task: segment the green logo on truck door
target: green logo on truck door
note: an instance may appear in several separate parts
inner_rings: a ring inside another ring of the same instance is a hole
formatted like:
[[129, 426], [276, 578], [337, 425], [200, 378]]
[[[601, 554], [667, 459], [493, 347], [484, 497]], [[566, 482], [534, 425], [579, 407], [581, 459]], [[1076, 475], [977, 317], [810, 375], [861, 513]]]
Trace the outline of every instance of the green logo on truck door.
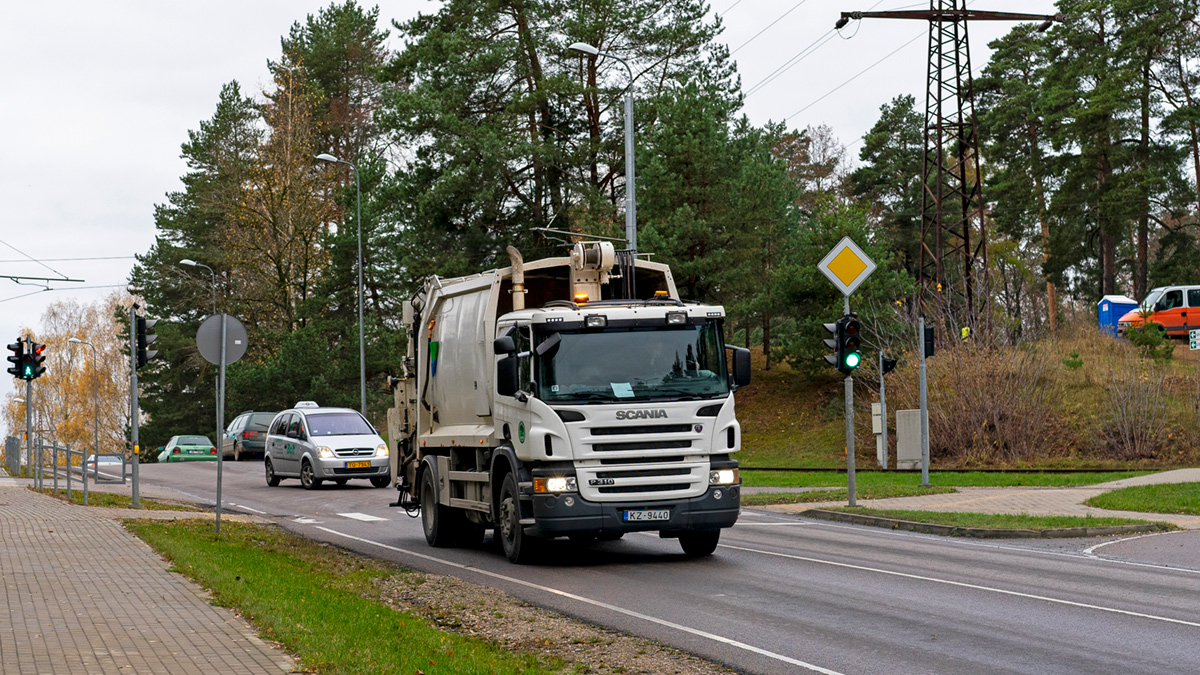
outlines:
[[524, 443], [526, 436], [525, 424], [521, 421], [518, 426], [518, 438], [519, 442]]

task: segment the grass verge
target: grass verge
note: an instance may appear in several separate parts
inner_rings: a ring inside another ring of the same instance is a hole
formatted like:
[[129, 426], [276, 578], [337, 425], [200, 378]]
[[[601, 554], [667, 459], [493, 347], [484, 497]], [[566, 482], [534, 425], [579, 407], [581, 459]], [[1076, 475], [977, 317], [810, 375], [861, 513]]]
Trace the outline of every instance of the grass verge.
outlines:
[[1039, 531], [1047, 529], [1155, 524], [1162, 525], [1163, 529], [1171, 529], [1171, 525], [1142, 520], [1116, 517], [1066, 516], [1040, 516], [1005, 514], [990, 514], [963, 512], [946, 512], [903, 510], [873, 509], [861, 507], [839, 507], [832, 510], [855, 514], [959, 527], [997, 529], [1025, 529]]
[[413, 614], [391, 609], [375, 598], [378, 593], [376, 579], [411, 573], [382, 562], [360, 557], [333, 547], [296, 537], [274, 527], [229, 523], [218, 537], [208, 522], [192, 521], [154, 522], [128, 520], [127, 527], [166, 557], [178, 571], [211, 590], [215, 604], [234, 608], [254, 624], [261, 633], [298, 657], [303, 671], [334, 674], [381, 673], [483, 673], [536, 675], [555, 672], [562, 664], [546, 662], [533, 655], [509, 653], [483, 641], [440, 631]]
[[[131, 497], [119, 494], [89, 491], [88, 506], [115, 508], [133, 508]], [[192, 511], [203, 510], [198, 507], [164, 502], [142, 498], [138, 500], [141, 508], [149, 510]], [[60, 489], [57, 493], [51, 488], [45, 488], [39, 491], [34, 488], [28, 487], [33, 491], [78, 505], [83, 505], [83, 488], [74, 488], [69, 499], [65, 489]]]
[[[967, 472], [939, 472], [930, 475], [930, 482], [938, 485], [958, 487], [1075, 486], [1095, 484], [1153, 473], [1152, 471], [1119, 471], [1094, 473], [1002, 473], [965, 471]], [[760, 471], [742, 468], [740, 474], [743, 484], [748, 487], [835, 487], [845, 485], [847, 478], [843, 472], [804, 472]], [[919, 486], [921, 478], [919, 472], [893, 472], [863, 471], [856, 473], [856, 485], [861, 489], [882, 488], [886, 486]]]
[[1090, 506], [1111, 510], [1200, 515], [1200, 483], [1186, 483], [1162, 484], [1129, 487], [1111, 491], [1089, 499], [1085, 503]]
[[[756, 506], [848, 500], [848, 489], [817, 490], [795, 493], [742, 493], [741, 504], [745, 506]], [[954, 487], [932, 487], [887, 485], [866, 487], [856, 484], [856, 499], [877, 499], [918, 496], [930, 494], [941, 494], [958, 492]]]

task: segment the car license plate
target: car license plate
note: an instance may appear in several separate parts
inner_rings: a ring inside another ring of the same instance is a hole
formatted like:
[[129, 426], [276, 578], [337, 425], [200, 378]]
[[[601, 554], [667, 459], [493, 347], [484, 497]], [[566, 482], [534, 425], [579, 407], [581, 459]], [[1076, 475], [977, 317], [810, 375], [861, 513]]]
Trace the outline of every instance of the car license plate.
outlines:
[[626, 510], [623, 515], [624, 521], [629, 522], [652, 521], [666, 521], [670, 519], [670, 511], [667, 509], [657, 509], [653, 510]]
[[369, 461], [355, 461], [346, 463], [346, 468], [350, 469], [359, 468], [369, 468], [371, 465]]
[[189, 454], [204, 454], [205, 451], [201, 449], [190, 449], [186, 452]]

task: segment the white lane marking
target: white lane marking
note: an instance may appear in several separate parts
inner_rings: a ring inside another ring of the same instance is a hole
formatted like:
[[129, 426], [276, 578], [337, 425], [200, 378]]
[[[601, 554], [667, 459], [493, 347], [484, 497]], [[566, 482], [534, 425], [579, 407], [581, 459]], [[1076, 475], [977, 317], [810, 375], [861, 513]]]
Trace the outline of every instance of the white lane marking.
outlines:
[[1157, 532], [1118, 539], [1111, 541], [1098, 544], [1082, 551], [1082, 555], [1099, 558], [1100, 557], [1093, 554], [1095, 550], [1108, 545], [1125, 542], [1147, 537], [1168, 534], [1168, 532]]
[[230, 506], [235, 507], [255, 513], [261, 514], [265, 514], [267, 512], [259, 510], [243, 505], [236, 504], [230, 503]]
[[353, 519], [365, 522], [386, 521], [386, 518], [379, 517], [363, 513], [354, 512], [350, 513], [338, 513], [337, 515], [347, 518]]
[[791, 559], [844, 568], [965, 588], [1077, 607], [1195, 627], [1200, 628], [1200, 623], [1109, 607], [1020, 592], [939, 578], [900, 572], [846, 563], [842, 563], [795, 555], [762, 550], [732, 545], [720, 544], [721, 547], [741, 551]]
[[293, 520], [292, 522], [303, 524], [319, 524], [323, 521], [318, 521], [314, 519], [302, 517], [300, 517]]
[[1191, 574], [1200, 574], [1200, 569], [1195, 569], [1162, 564], [1121, 560], [1099, 556], [1089, 556], [1073, 552], [1053, 551], [1009, 545], [969, 541], [930, 534], [886, 529], [869, 526], [845, 525], [822, 521], [809, 523], [820, 527], [838, 529], [847, 529], [862, 534], [920, 539], [947, 545], [1010, 551], [1055, 557], [1063, 557], [1078, 560], [1087, 560], [1119, 565], [1160, 569]]
[[318, 530], [385, 549], [486, 576], [567, 598], [701, 637], [826, 675], [843, 675], [835, 671], [831, 670], [731, 639], [592, 599], [497, 573], [396, 547], [318, 526]]
[[810, 526], [815, 525], [815, 523], [803, 522], [797, 522], [793, 523], [789, 522], [747, 522], [739, 521], [734, 527], [752, 526], [756, 527], [765, 526]]

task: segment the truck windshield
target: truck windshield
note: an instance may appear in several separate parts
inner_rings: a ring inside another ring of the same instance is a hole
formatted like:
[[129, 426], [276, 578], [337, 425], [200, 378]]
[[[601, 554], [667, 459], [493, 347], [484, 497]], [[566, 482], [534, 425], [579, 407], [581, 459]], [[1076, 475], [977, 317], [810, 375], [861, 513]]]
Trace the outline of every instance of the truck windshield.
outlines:
[[[698, 326], [615, 329], [581, 332], [560, 332], [561, 344], [537, 360], [538, 397], [546, 401], [625, 401], [723, 397], [729, 393], [724, 346], [721, 340], [720, 326], [715, 320]], [[535, 339], [539, 343], [554, 334], [544, 331]]]
[[1145, 298], [1141, 304], [1141, 308], [1144, 310], [1153, 310], [1155, 304], [1163, 294], [1163, 290], [1161, 289], [1149, 292], [1151, 293]]

